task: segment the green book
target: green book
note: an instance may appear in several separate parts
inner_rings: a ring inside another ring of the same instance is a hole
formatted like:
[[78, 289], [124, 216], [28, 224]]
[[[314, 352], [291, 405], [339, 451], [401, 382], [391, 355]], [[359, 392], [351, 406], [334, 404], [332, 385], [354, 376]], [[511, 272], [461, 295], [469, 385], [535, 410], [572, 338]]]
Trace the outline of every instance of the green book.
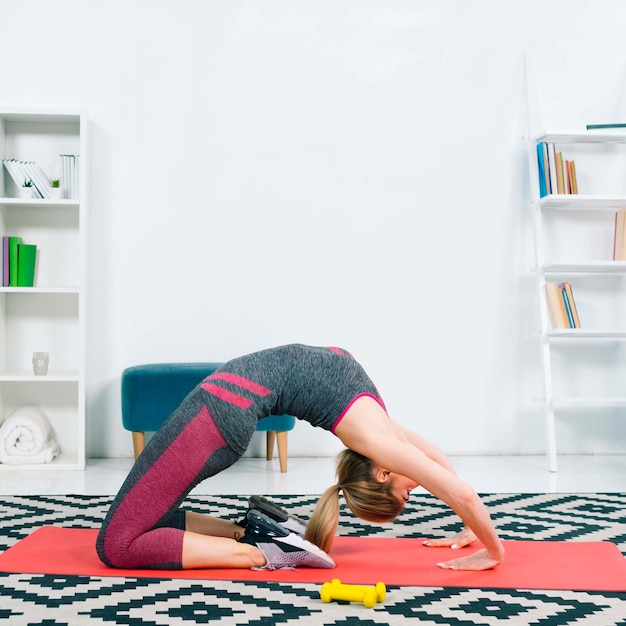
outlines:
[[9, 286], [18, 286], [18, 247], [22, 241], [21, 237], [9, 236]]
[[18, 249], [18, 276], [17, 285], [21, 287], [30, 287], [34, 286], [34, 280], [37, 248], [36, 245], [26, 244], [19, 244]]

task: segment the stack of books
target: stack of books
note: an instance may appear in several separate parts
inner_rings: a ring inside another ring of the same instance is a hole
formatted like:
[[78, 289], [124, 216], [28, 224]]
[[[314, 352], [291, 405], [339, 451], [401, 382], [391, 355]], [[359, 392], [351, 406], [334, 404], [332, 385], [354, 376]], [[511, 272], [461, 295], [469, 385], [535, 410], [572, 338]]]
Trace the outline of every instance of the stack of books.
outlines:
[[50, 181], [38, 165], [32, 161], [21, 161], [14, 159], [3, 159], [4, 166], [9, 173], [13, 181], [19, 189], [29, 180], [34, 191], [34, 197], [39, 198], [46, 198], [50, 197], [49, 192], [51, 185]]
[[23, 243], [21, 237], [9, 236], [2, 236], [2, 287], [30, 287], [34, 286], [35, 269], [37, 252], [37, 246]]
[[548, 310], [552, 327], [553, 329], [576, 328], [581, 328], [580, 322], [575, 303], [570, 282], [559, 283], [547, 281], [545, 286]]
[[537, 142], [538, 171], [539, 175], [540, 198], [552, 194], [578, 194], [578, 189], [575, 165], [574, 161], [564, 159], [562, 153], [556, 151], [554, 142]]
[[79, 199], [79, 156], [70, 154], [61, 154], [61, 169], [62, 173], [61, 177], [62, 183], [62, 198], [69, 199]]

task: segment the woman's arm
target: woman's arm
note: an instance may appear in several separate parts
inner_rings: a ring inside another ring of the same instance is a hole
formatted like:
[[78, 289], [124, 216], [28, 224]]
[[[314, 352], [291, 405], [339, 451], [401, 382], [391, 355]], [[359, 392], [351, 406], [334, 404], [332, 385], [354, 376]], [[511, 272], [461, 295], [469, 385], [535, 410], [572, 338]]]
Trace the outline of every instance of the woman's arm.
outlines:
[[[380, 405], [372, 398], [362, 397], [355, 402], [335, 429], [335, 433], [347, 447], [371, 459], [375, 464], [388, 470], [408, 477], [448, 505], [455, 511], [486, 548], [471, 555], [441, 565], [445, 567], [469, 569], [487, 569], [501, 562], [504, 555], [504, 549], [485, 507], [475, 491], [455, 474], [445, 456], [432, 444], [425, 445], [425, 440], [394, 424]], [[420, 441], [426, 452], [419, 447]], [[429, 452], [436, 458], [431, 458]]]
[[457, 474], [451, 463], [443, 451], [439, 447], [405, 427], [394, 422], [390, 419], [393, 431], [401, 440], [404, 439], [419, 449], [431, 459], [447, 469], [454, 474]]

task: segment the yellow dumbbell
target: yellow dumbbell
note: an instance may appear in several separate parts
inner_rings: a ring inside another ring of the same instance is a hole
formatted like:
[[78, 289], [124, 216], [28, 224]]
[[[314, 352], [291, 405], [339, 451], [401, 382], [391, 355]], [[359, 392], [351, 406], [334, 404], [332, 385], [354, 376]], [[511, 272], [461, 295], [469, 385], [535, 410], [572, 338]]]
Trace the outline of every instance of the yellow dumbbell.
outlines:
[[328, 603], [334, 600], [357, 601], [362, 602], [368, 608], [374, 607], [376, 603], [384, 601], [386, 594], [386, 587], [384, 583], [378, 582], [375, 587], [344, 584], [338, 579], [334, 579], [329, 583], [327, 582], [323, 584], [320, 593], [320, 597], [323, 602]]

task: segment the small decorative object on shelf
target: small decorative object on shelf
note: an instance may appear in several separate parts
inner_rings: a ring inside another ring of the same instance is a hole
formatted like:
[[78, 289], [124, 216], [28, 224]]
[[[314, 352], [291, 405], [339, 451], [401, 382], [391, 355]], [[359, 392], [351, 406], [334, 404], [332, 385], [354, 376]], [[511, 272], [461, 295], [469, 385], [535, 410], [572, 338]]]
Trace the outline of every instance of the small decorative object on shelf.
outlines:
[[49, 193], [51, 199], [61, 199], [61, 178], [54, 178], [51, 182]]
[[35, 189], [34, 188], [33, 183], [31, 179], [24, 179], [24, 180], [20, 189], [20, 197], [25, 199], [29, 199], [33, 197]]
[[35, 375], [47, 375], [48, 371], [49, 361], [49, 352], [34, 352], [32, 360], [33, 364], [33, 370]]

